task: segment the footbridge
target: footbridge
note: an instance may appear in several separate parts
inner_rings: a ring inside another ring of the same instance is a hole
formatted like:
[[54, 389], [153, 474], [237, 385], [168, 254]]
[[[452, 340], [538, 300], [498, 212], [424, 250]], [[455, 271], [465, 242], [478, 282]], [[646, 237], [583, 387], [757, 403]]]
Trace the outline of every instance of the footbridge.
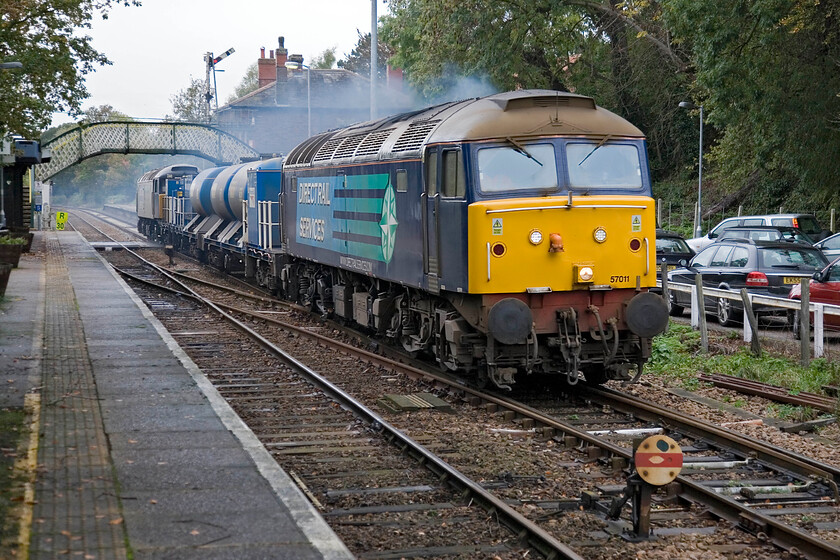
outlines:
[[258, 158], [259, 153], [230, 134], [205, 124], [191, 123], [128, 121], [104, 122], [80, 125], [42, 144], [42, 150], [49, 150], [51, 157], [48, 162], [34, 166], [37, 180], [44, 181], [77, 162], [102, 154], [175, 154], [191, 155], [206, 159], [218, 165], [225, 165]]

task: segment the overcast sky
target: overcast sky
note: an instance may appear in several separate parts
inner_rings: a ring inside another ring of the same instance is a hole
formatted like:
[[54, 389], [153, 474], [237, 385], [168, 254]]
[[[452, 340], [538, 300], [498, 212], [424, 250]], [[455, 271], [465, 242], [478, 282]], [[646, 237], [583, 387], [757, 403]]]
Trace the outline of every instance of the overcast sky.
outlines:
[[[336, 47], [337, 60], [345, 57], [358, 43], [357, 29], [364, 34], [371, 32], [371, 0], [142, 0], [142, 7], [117, 7], [111, 11], [107, 20], [94, 18], [92, 30], [84, 30], [93, 38], [92, 45], [112, 61], [113, 65], [100, 67], [93, 73], [87, 75], [86, 82], [90, 95], [82, 107], [109, 105], [134, 118], [161, 118], [173, 112], [170, 97], [188, 86], [191, 77], [205, 79], [204, 53], [211, 52], [217, 56], [232, 47], [236, 52], [217, 64], [217, 81], [219, 105], [223, 104], [244, 76], [248, 66], [258, 60], [261, 46], [268, 51], [277, 48], [277, 36], [284, 36], [289, 54], [303, 54], [306, 63], [329, 48]], [[55, 114], [52, 125], [74, 121], [65, 114]], [[377, 0], [377, 12], [380, 17], [388, 11], [383, 0]]]

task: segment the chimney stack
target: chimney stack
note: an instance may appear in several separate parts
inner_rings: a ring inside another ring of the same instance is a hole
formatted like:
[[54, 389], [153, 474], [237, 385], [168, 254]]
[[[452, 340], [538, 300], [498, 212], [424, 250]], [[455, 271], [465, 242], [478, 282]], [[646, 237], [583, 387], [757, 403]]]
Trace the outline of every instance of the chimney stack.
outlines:
[[275, 78], [278, 82], [287, 80], [287, 70], [285, 66], [288, 52], [284, 45], [284, 37], [280, 36], [278, 39], [278, 47], [275, 52], [276, 56], [276, 69]]
[[265, 58], [265, 47], [260, 47], [260, 57], [258, 60], [258, 87], [263, 87], [275, 81], [276, 79], [276, 74], [274, 68], [275, 62], [270, 54], [269, 58]]

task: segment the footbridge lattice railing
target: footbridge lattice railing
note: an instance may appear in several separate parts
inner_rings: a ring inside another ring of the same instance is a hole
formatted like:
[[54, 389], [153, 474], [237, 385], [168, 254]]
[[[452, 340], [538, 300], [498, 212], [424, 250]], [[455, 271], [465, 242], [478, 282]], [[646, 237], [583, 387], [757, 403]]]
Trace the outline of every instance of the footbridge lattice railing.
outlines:
[[218, 165], [226, 165], [252, 159], [259, 158], [259, 153], [230, 134], [205, 124], [188, 123], [127, 121], [95, 123], [76, 127], [42, 144], [42, 149], [48, 149], [51, 155], [49, 162], [34, 166], [37, 179], [44, 181], [77, 162], [98, 155], [116, 153], [191, 155], [207, 159]]

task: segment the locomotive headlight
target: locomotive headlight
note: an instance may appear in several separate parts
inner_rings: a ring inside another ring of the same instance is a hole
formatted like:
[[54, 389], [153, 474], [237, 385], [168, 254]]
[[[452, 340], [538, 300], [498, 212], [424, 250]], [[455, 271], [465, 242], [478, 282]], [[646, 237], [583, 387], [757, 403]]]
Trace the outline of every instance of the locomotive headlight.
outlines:
[[605, 242], [607, 237], [607, 232], [603, 227], [599, 227], [594, 231], [593, 235], [596, 242], [601, 243]]
[[591, 282], [594, 276], [594, 271], [592, 267], [587, 265], [582, 266], [576, 266], [576, 283], [587, 283]]
[[543, 240], [543, 235], [540, 230], [535, 229], [530, 232], [529, 237], [529, 241], [534, 245], [539, 245]]

